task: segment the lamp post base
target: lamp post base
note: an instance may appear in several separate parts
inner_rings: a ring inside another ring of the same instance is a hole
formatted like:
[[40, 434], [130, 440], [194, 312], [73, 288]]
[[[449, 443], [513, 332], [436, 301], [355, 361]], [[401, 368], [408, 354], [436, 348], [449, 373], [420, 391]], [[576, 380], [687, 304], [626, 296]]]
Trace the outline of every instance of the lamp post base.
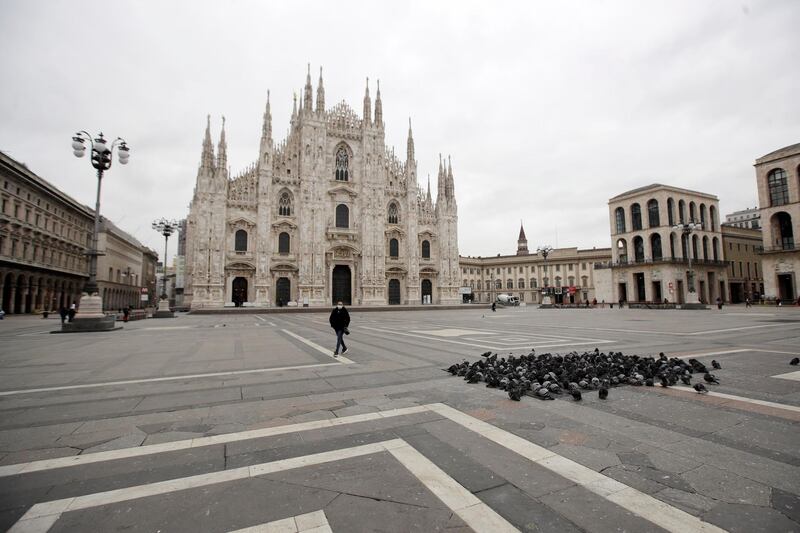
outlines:
[[80, 300], [79, 312], [75, 316], [72, 321], [63, 323], [60, 331], [54, 333], [100, 332], [103, 331], [112, 331], [123, 328], [116, 326], [116, 320], [115, 316], [106, 316], [102, 311], [102, 298], [96, 293], [91, 294], [83, 293]]
[[169, 301], [167, 298], [161, 298], [159, 302], [158, 309], [153, 313], [153, 318], [174, 318], [174, 312], [170, 310]]
[[681, 305], [681, 309], [699, 310], [703, 310], [708, 309], [708, 306], [700, 302], [698, 296], [696, 292], [688, 292], [687, 294], [685, 303]]

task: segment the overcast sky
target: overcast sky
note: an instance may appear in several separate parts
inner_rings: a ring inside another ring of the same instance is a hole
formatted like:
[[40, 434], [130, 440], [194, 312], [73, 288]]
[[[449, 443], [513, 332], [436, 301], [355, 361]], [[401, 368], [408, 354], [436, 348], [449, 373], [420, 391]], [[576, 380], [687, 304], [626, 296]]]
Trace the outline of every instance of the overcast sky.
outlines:
[[319, 65], [323, 66], [327, 106], [345, 99], [360, 115], [365, 79], [380, 79], [387, 141], [404, 157], [408, 116], [412, 118], [420, 179], [431, 173], [435, 193], [438, 153], [451, 154], [459, 212], [459, 244], [462, 255], [513, 254], [521, 219], [532, 249], [541, 244], [586, 247], [610, 247], [607, 201], [612, 195], [656, 181], [719, 195], [722, 214], [758, 204], [753, 159], [800, 140], [800, 1], [750, 1], [422, 2], [64, 1], [0, 0], [0, 118], [0, 149], [85, 204], [93, 205], [96, 183], [88, 159], [73, 158], [70, 136], [79, 129], [124, 137], [132, 148], [129, 166], [114, 165], [104, 181], [101, 212], [162, 255], [164, 240], [149, 227], [153, 218], [184, 218], [192, 195], [207, 113], [211, 114], [215, 143], [224, 114], [232, 172], [256, 160], [267, 89], [271, 90], [275, 139], [285, 137], [294, 91], [300, 91], [310, 61], [315, 88]]

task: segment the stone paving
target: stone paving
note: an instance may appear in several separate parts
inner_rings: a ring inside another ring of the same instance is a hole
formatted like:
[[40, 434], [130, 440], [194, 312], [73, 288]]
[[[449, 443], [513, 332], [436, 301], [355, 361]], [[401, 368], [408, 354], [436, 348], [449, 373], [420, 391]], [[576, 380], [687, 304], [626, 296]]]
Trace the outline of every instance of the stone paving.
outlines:
[[[15, 316], [0, 322], [0, 530], [21, 531], [450, 531], [694, 531], [771, 532], [800, 531], [800, 382], [776, 376], [797, 370], [787, 364], [800, 350], [800, 310], [765, 308], [694, 311], [501, 309], [496, 313], [477, 307], [467, 310], [354, 313], [345, 361], [331, 357], [332, 336], [325, 314], [180, 315], [176, 318], [133, 322], [111, 333], [50, 335], [57, 321]], [[578, 403], [565, 396], [549, 403], [529, 398], [514, 403], [501, 391], [467, 383], [440, 370], [463, 357], [472, 361], [488, 349], [502, 354], [593, 349], [681, 356], [721, 362], [720, 383], [707, 396], [676, 388], [619, 387], [603, 402], [591, 391]]]

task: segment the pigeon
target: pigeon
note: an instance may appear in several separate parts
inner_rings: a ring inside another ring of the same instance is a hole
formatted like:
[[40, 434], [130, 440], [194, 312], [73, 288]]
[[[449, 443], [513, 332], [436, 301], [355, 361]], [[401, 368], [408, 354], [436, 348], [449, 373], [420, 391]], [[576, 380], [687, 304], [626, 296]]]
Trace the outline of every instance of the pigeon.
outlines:
[[707, 372], [704, 375], [704, 380], [708, 383], [718, 384], [720, 383], [716, 377], [712, 374]]
[[800, 365], [800, 358], [796, 357], [790, 361], [790, 365], [795, 366], [797, 366], [799, 363]]
[[699, 394], [707, 393], [708, 391], [705, 386], [701, 383], [696, 383], [693, 387]]
[[627, 355], [620, 352], [603, 352], [598, 348], [583, 352], [573, 351], [564, 354], [552, 353], [536, 353], [532, 348], [528, 353], [516, 355], [511, 351], [504, 356], [488, 351], [481, 353], [479, 357], [471, 362], [465, 359], [442, 369], [450, 374], [457, 376], [472, 384], [484, 383], [486, 387], [505, 391], [512, 400], [528, 395], [541, 400], [552, 400], [563, 391], [575, 398], [584, 390], [598, 390], [600, 397], [607, 398], [609, 388], [619, 386], [654, 386], [656, 382], [665, 387], [673, 386], [682, 382], [691, 387], [693, 374], [706, 374], [709, 370], [696, 359], [683, 360], [661, 353], [657, 356]]
[[577, 389], [573, 389], [571, 392], [572, 398], [576, 401], [581, 401], [582, 397], [581, 391]]
[[715, 360], [712, 360], [711, 363], [712, 367], [717, 370], [721, 369], [721, 365]]

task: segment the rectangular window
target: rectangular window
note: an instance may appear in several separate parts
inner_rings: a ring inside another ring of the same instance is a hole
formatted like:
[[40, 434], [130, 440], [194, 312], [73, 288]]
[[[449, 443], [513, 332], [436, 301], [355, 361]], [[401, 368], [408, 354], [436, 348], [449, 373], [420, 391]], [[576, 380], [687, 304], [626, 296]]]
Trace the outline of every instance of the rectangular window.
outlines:
[[2, 200], [2, 210], [0, 210], [0, 213], [5, 214], [7, 205], [7, 201], [4, 197]]
[[587, 263], [585, 262], [583, 262], [581, 266], [582, 270], [586, 270], [587, 268]]
[[561, 266], [560, 264], [556, 264], [556, 271], [559, 272], [561, 271]]
[[568, 270], [571, 271], [573, 271], [573, 264], [569, 264], [568, 266]]

